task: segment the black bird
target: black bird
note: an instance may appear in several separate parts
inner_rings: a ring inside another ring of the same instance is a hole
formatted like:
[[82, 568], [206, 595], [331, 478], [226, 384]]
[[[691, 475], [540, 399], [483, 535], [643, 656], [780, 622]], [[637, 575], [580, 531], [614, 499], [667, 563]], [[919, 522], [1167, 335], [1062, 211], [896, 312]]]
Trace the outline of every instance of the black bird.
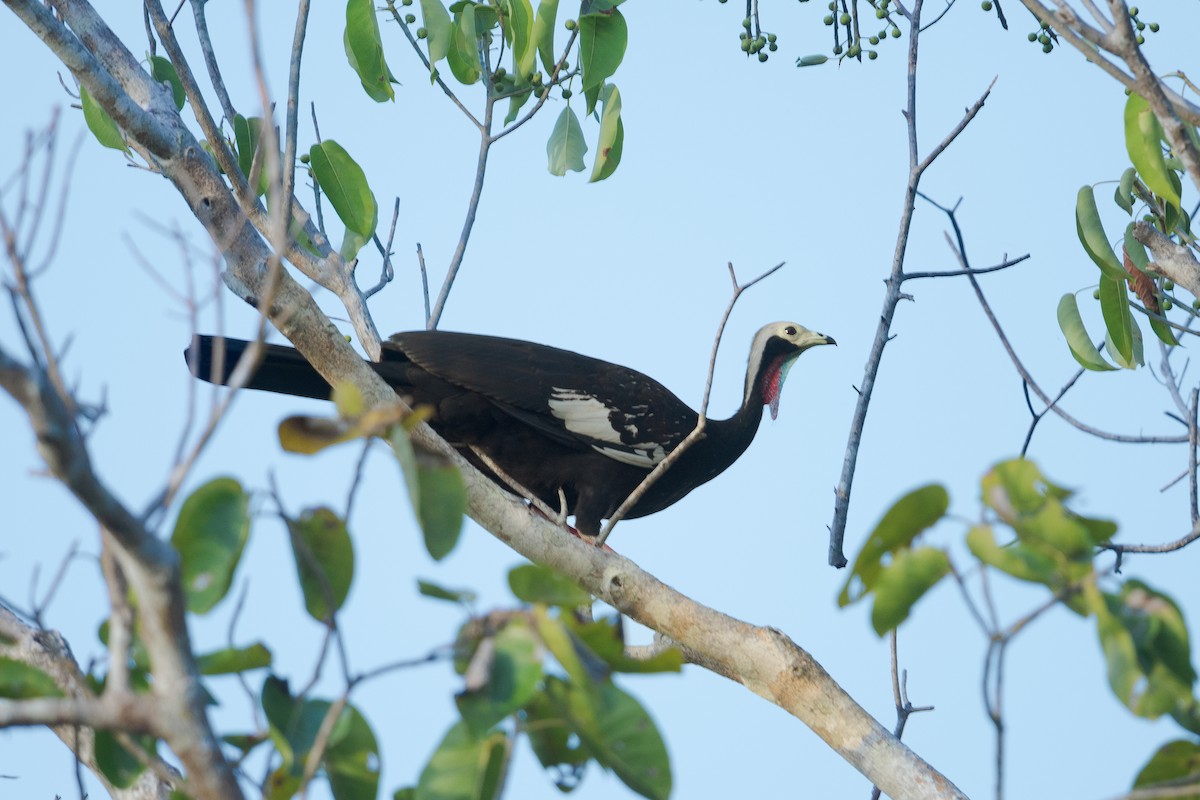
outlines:
[[[470, 462], [504, 488], [508, 488], [471, 448], [476, 448], [552, 509], [560, 508], [562, 494], [581, 534], [597, 536], [602, 520], [612, 515], [648, 473], [694, 429], [699, 415], [657, 381], [636, 371], [572, 352], [529, 342], [489, 336], [438, 331], [398, 332], [383, 343], [382, 360], [370, 366], [412, 406], [427, 405], [434, 409], [429, 424]], [[775, 322], [760, 329], [752, 341], [742, 404], [729, 420], [707, 420], [705, 434], [668, 469], [625, 516], [635, 518], [662, 510], [728, 468], [750, 446], [766, 404], [775, 418], [783, 382], [789, 368], [803, 351], [816, 345], [835, 344], [834, 339], [790, 322]], [[264, 360], [247, 387], [324, 400], [330, 398], [331, 387], [294, 348], [267, 344]], [[193, 374], [207, 381], [224, 384], [248, 342], [225, 338], [224, 375], [213, 375], [214, 336], [198, 336], [185, 353]]]

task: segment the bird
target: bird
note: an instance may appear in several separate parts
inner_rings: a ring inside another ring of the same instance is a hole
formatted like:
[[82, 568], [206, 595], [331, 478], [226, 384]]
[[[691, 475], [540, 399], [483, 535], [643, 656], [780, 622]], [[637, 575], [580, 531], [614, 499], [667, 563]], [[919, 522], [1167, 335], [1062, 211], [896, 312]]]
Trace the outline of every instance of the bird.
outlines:
[[[577, 533], [592, 538], [657, 464], [664, 460], [695, 428], [700, 416], [661, 383], [635, 370], [562, 349], [526, 341], [487, 335], [433, 330], [397, 333], [382, 343], [382, 358], [369, 364], [411, 407], [429, 406], [428, 424], [470, 463], [507, 491], [513, 490], [488, 462], [552, 509], [574, 516]], [[649, 488], [624, 517], [642, 517], [663, 510], [727, 469], [748, 447], [757, 432], [765, 406], [776, 419], [784, 378], [799, 355], [813, 346], [837, 344], [834, 339], [792, 322], [774, 322], [758, 330], [751, 343], [742, 403], [729, 419], [706, 419], [704, 432]], [[267, 344], [262, 362], [246, 387], [302, 397], [330, 399], [332, 388], [295, 348]], [[184, 354], [194, 376], [212, 383], [225, 384], [248, 342], [223, 337], [196, 336]], [[223, 344], [223, 373], [214, 373], [214, 352]]]

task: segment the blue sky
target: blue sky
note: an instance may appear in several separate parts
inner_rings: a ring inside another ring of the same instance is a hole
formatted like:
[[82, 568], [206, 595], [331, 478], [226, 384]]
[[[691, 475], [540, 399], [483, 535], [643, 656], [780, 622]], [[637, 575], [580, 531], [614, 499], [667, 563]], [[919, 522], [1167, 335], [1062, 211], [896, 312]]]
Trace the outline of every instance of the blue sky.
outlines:
[[[441, 327], [537, 340], [640, 369], [698, 405], [713, 335], [729, 294], [727, 261], [746, 279], [784, 260], [786, 269], [742, 297], [730, 320], [718, 362], [710, 413], [724, 417], [738, 405], [748, 341], [764, 322], [790, 318], [835, 337], [840, 346], [806, 353], [791, 372], [779, 413], [734, 468], [665, 512], [618, 526], [611, 545], [680, 591], [739, 618], [782, 628], [888, 727], [894, 720], [886, 643], [871, 633], [866, 606], [839, 612], [834, 601], [845, 575], [826, 566], [827, 531], [848, 428], [891, 262], [907, 166], [903, 108], [905, 38], [882, 45], [877, 62], [795, 70], [794, 57], [828, 49], [823, 3], [765, 9], [781, 49], [766, 65], [746, 60], [737, 47], [740, 8], [708, 3], [626, 3], [631, 44], [618, 75], [626, 132], [623, 162], [612, 180], [588, 186], [585, 173], [554, 179], [545, 170], [545, 141], [562, 101], [493, 149], [475, 232]], [[1054, 321], [1059, 296], [1079, 289], [1085, 317], [1100, 317], [1088, 298], [1096, 273], [1076, 240], [1072, 215], [1078, 186], [1118, 177], [1125, 166], [1121, 88], [1068, 48], [1047, 57], [1024, 39], [1033, 20], [1014, 6], [1008, 33], [976, 4], [958, 4], [922, 40], [918, 121], [922, 154], [935, 144], [996, 77], [996, 88], [980, 116], [927, 174], [922, 190], [944, 205], [963, 197], [959, 217], [975, 267], [1027, 252], [1031, 260], [982, 282], [1014, 345], [1047, 391], [1055, 391], [1076, 369]], [[173, 455], [191, 382], [180, 357], [191, 331], [184, 313], [138, 263], [146, 260], [171, 284], [183, 282], [180, 247], [160, 227], [183, 231], [200, 281], [211, 289], [216, 256], [173, 189], [86, 138], [75, 171], [64, 240], [36, 290], [57, 341], [71, 340], [65, 371], [85, 398], [106, 397], [109, 412], [90, 439], [97, 466], [119, 496], [138, 509], [156, 493]], [[908, 283], [865, 430], [846, 543], [852, 555], [883, 511], [903, 492], [932, 480], [948, 485], [953, 516], [930, 534], [964, 562], [961, 534], [980, 515], [978, 480], [991, 464], [1018, 452], [1028, 423], [1020, 382], [964, 280], [942, 279]], [[421, 328], [424, 317], [414, 247], [421, 241], [435, 287], [456, 244], [475, 167], [476, 132], [428, 81], [402, 39], [385, 26], [397, 102], [375, 105], [359, 90], [341, 49], [341, 5], [316, 4], [305, 53], [301, 147], [313, 141], [306, 102], [316, 101], [322, 137], [337, 139], [365, 168], [382, 209], [400, 196], [396, 279], [370, 306], [381, 331]], [[1131, 717], [1109, 693], [1092, 624], [1053, 610], [1011, 646], [1006, 686], [1007, 796], [1103, 798], [1125, 791], [1142, 762], [1179, 729]], [[866, 797], [867, 782], [798, 722], [739, 686], [694, 667], [681, 676], [630, 678], [623, 684], [651, 710], [669, 745], [678, 797], [775, 796]], [[342, 621], [355, 670], [419, 655], [452, 639], [459, 612], [416, 595], [416, 577], [479, 590], [482, 610], [511, 603], [504, 575], [520, 558], [472, 524], [454, 555], [435, 565], [422, 550], [394, 463], [381, 447], [371, 457], [352, 521], [359, 571]], [[985, 642], [949, 584], [925, 599], [900, 635], [911, 701], [937, 709], [910, 719], [904, 741], [973, 797], [992, 796], [994, 739], [979, 694]], [[1186, 487], [1158, 491], [1187, 465], [1183, 448], [1106, 445], [1047, 418], [1029, 451], [1053, 480], [1078, 489], [1081, 512], [1118, 520], [1123, 541], [1172, 540], [1188, 530]], [[15, 404], [1, 401], [0, 488], [9, 519], [0, 538], [0, 592], [26, 607], [35, 565], [41, 589], [73, 541], [94, 557], [96, 527], [60, 487], [38, 475], [41, 464]], [[191, 485], [228, 473], [259, 489], [274, 475], [292, 512], [321, 502], [343, 507], [358, 451], [351, 447], [305, 459], [280, 452], [274, 427], [285, 414], [324, 412], [316, 402], [245, 393], [198, 464]], [[249, 593], [236, 641], [267, 640], [279, 671], [301, 683], [310, 673], [322, 632], [303, 614], [284, 532], [263, 500], [236, 583]], [[386, 792], [411, 782], [454, 716], [458, 678], [441, 662], [365, 686], [352, 697], [381, 735]], [[7, 124], [0, 127], [1, 174], [17, 166], [24, 135], [70, 101], [58, 86], [59, 65], [29, 32], [4, 15], [0, 53]], [[1085, 420], [1111, 430], [1174, 433], [1169, 400], [1150, 370], [1085, 377], [1064, 403]], [[0, 732], [0, 771], [13, 797], [74, 796], [70, 754], [46, 731]], [[107, 604], [94, 559], [77, 559], [47, 614], [84, 664], [103, 655], [95, 635]], [[209, 7], [235, 104], [255, 109], [240, 4]], [[1175, 595], [1194, 619], [1196, 549], [1170, 556], [1127, 559], [1125, 570]], [[909, 269], [954, 269], [942, 214], [920, 205], [909, 245]], [[283, 94], [291, 20], [264, 14], [264, 52], [274, 93]], [[1188, 69], [1186, 34], [1165, 17], [1148, 53], [1156, 70]], [[508, 797], [559, 797], [524, 745], [513, 762]], [[213, 719], [224, 733], [248, 727], [247, 703], [229, 680]], [[1001, 619], [1014, 619], [1042, 602], [1040, 592], [996, 581]], [[203, 648], [224, 644], [232, 601], [192, 627]], [[140, 15], [132, 5], [109, 18], [137, 53], [145, 52]], [[577, 798], [624, 797], [616, 778], [591, 769]], [[226, 332], [250, 335], [255, 315], [224, 294]], [[63, 108], [63, 145], [84, 128], [79, 112]], [[19, 343], [10, 312], [0, 314], [0, 339], [11, 352]], [[1097, 191], [1111, 234], [1123, 222]], [[320, 689], [339, 691], [332, 664]], [[202, 327], [214, 331], [218, 317], [209, 303]], [[478, 86], [460, 93], [478, 108]]]

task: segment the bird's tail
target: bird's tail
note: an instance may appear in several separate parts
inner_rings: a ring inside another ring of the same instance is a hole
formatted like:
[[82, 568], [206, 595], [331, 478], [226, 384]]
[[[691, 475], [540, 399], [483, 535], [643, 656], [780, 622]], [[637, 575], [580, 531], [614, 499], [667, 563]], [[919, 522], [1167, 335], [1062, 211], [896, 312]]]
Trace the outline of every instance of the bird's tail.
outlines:
[[[249, 388], [297, 396], [328, 400], [331, 395], [331, 387], [325, 380], [294, 348], [278, 345], [264, 344], [264, 355], [261, 363], [245, 387]], [[216, 336], [196, 335], [185, 352], [185, 357], [193, 375], [208, 382], [221, 385], [227, 384], [240, 358], [251, 343], [246, 341]]]

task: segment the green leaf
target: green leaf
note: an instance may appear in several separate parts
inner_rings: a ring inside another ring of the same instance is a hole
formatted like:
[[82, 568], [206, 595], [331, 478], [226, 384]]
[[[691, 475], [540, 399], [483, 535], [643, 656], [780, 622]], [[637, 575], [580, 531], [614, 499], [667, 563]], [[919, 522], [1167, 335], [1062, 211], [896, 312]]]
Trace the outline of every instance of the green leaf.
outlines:
[[524, 91], [509, 97], [509, 110], [505, 117], [503, 125], [507, 125], [516, 120], [520, 110], [531, 97], [532, 91]]
[[815, 55], [809, 55], [798, 58], [796, 62], [797, 67], [804, 67], [820, 65], [826, 63], [828, 60], [828, 56], [821, 54], [817, 54]]
[[418, 464], [418, 474], [420, 498], [417, 506], [418, 518], [423, 531], [427, 550], [435, 560], [440, 560], [453, 551], [460, 537], [467, 501], [465, 485], [458, 469], [450, 464]]
[[440, 0], [420, 0], [423, 22], [427, 32], [426, 42], [430, 66], [432, 84], [436, 73], [436, 64], [447, 56], [454, 41], [454, 25], [448, 12]]
[[170, 541], [181, 557], [181, 577], [187, 608], [192, 613], [202, 614], [212, 609], [226, 594], [249, 534], [248, 496], [234, 478], [217, 478], [196, 489], [183, 503]]
[[[1187, 740], [1175, 740], [1160, 747], [1139, 773], [1133, 784], [1133, 789], [1149, 789], [1163, 783], [1162, 789], [1167, 789], [1169, 784], [1174, 784], [1200, 776], [1200, 743]], [[1179, 800], [1200, 800], [1200, 786], [1191, 794], [1171, 794]]]
[[[262, 118], [256, 117], [247, 118], [236, 114], [234, 121], [234, 128], [239, 168], [248, 181], [253, 168], [254, 158], [260, 146], [261, 138]], [[266, 194], [269, 188], [269, 178], [265, 163], [259, 169], [257, 184], [254, 188], [258, 197]]]
[[349, 63], [359, 77], [362, 85], [368, 96], [377, 102], [395, 100], [392, 85], [394, 78], [386, 62], [379, 26], [372, 0], [347, 0], [346, 11], [346, 25], [344, 33], [344, 43]]
[[1130, 167], [1123, 172], [1114, 195], [1114, 200], [1116, 204], [1128, 213], [1132, 215], [1134, 195], [1133, 193], [1137, 172], [1134, 167]]
[[316, 180], [347, 229], [347, 233], [340, 252], [345, 259], [351, 260], [375, 232], [378, 219], [378, 209], [375, 197], [369, 186], [364, 171], [335, 140], [329, 139], [310, 148], [311, 166]]
[[287, 519], [297, 572], [307, 611], [314, 619], [324, 622], [340, 609], [349, 591], [354, 576], [354, 554], [351, 539], [345, 523], [334, 511], [325, 507], [304, 510], [298, 519]]
[[558, 117], [547, 144], [548, 168], [551, 174], [560, 177], [564, 176], [568, 170], [579, 172], [585, 169], [583, 156], [587, 151], [587, 146], [583, 136], [579, 120], [568, 104]]
[[[114, 732], [107, 730], [96, 730], [94, 734], [93, 753], [97, 766], [109, 783], [120, 789], [130, 788], [144, 770], [142, 763], [117, 740]], [[155, 746], [154, 738], [139, 736], [133, 739], [148, 752], [153, 753]]]
[[416, 800], [491, 800], [500, 794], [499, 772], [510, 745], [504, 732], [496, 731], [482, 738], [475, 737], [463, 721], [451, 727], [440, 743], [422, 772], [415, 793]]
[[879, 574], [874, 587], [875, 600], [872, 610], [872, 624], [877, 634], [882, 635], [895, 628], [907, 618], [913, 605], [931, 588], [950, 571], [950, 562], [945, 550], [929, 547], [922, 547], [914, 550], [902, 549], [895, 553], [890, 564]]
[[976, 525], [971, 528], [966, 537], [966, 542], [973, 555], [982, 562], [998, 569], [1018, 579], [1048, 585], [1057, 585], [1057, 564], [1053, 558], [1017, 541], [1003, 547], [996, 543], [992, 527], [988, 525]]
[[635, 673], [680, 672], [683, 662], [682, 652], [672, 646], [652, 658], [644, 660], [631, 658], [625, 654], [624, 638], [619, 623], [602, 620], [598, 620], [585, 624], [572, 624], [572, 631], [589, 650], [603, 660], [612, 672]]
[[1080, 188], [1077, 197], [1076, 216], [1077, 234], [1086, 252], [1106, 277], [1116, 280], [1125, 278], [1125, 273], [1110, 245], [1100, 219], [1094, 196], [1093, 188], [1088, 184]]
[[533, 696], [543, 676], [541, 644], [528, 625], [517, 617], [504, 626], [494, 638], [486, 680], [481, 686], [471, 687], [456, 696], [456, 703], [464, 721], [476, 736], [482, 736], [495, 724], [524, 706]]
[[1072, 355], [1079, 364], [1089, 370], [1104, 371], [1117, 369], [1106, 361], [1093, 343], [1083, 323], [1074, 293], [1065, 293], [1060, 300], [1057, 311], [1058, 323]]
[[585, 691], [593, 691], [598, 682], [608, 677], [607, 666], [585, 647], [560, 619], [549, 617], [544, 607], [534, 607], [533, 618], [535, 629], [542, 642], [563, 668], [575, 686]]
[[448, 589], [429, 581], [418, 579], [418, 593], [431, 598], [461, 603], [473, 603], [477, 598], [476, 592], [468, 590], [454, 590]]
[[479, 43], [476, 25], [475, 4], [470, 2], [454, 4], [459, 10], [454, 13], [453, 40], [447, 58], [452, 72], [457, 80], [464, 85], [471, 85], [478, 81], [482, 73], [479, 50]]
[[237, 648], [226, 648], [196, 657], [196, 665], [200, 674], [210, 676], [245, 672], [251, 670], [269, 667], [273, 661], [270, 650], [263, 643], [256, 643], [247, 647]]
[[541, 62], [548, 78], [552, 74], [557, 62], [554, 50], [554, 38], [559, 0], [542, 0], [539, 4], [532, 31], [532, 39], [536, 45]]
[[348, 704], [336, 724], [324, 762], [334, 800], [377, 800], [381, 763], [377, 740], [370, 726], [359, 710]]
[[885, 514], [867, 539], [839, 596], [839, 605], [843, 607], [858, 600], [873, 588], [883, 568], [882, 560], [887, 554], [908, 546], [918, 535], [943, 517], [948, 507], [949, 498], [944, 486], [932, 483], [912, 491], [896, 502]]
[[1191, 650], [1187, 626], [1178, 604], [1169, 596], [1136, 579], [1128, 579], [1122, 587], [1121, 596], [1123, 611], [1143, 665], [1154, 667], [1160, 665], [1171, 676], [1181, 684], [1189, 687], [1195, 682], [1197, 675], [1190, 659]]
[[1135, 369], [1144, 363], [1143, 339], [1140, 328], [1130, 314], [1132, 341], [1132, 353], [1130, 359], [1126, 360], [1120, 353], [1112, 341], [1111, 337], [1106, 331], [1106, 347], [1112, 355], [1115, 364], [1124, 369]]
[[[580, 64], [582, 68], [582, 87], [585, 92], [601, 87], [616, 71], [622, 61], [627, 45], [627, 24], [619, 10], [614, 9], [607, 13], [586, 14], [579, 18]], [[587, 105], [586, 113], [591, 114], [595, 103]]]
[[1167, 165], [1162, 148], [1163, 131], [1160, 123], [1146, 100], [1136, 93], [1131, 93], [1125, 106], [1124, 123], [1126, 146], [1131, 161], [1146, 185], [1152, 192], [1177, 208], [1181, 205], [1178, 179]]
[[544, 693], [540, 693], [525, 707], [523, 729], [538, 760], [550, 773], [561, 791], [568, 792], [578, 786], [585, 765], [591, 757], [579, 739], [566, 714]]
[[108, 114], [92, 97], [81, 84], [79, 88], [81, 104], [86, 125], [101, 145], [108, 148], [119, 150], [128, 154], [129, 149], [117, 125]]
[[287, 681], [270, 675], [264, 682], [261, 694], [261, 704], [267, 719], [272, 741], [282, 757], [282, 773], [299, 778], [308, 754], [314, 744], [322, 723], [330, 708], [330, 703], [326, 701], [299, 699], [291, 696]]
[[0, 698], [11, 699], [25, 699], [41, 697], [61, 697], [62, 692], [52, 678], [40, 669], [16, 660], [0, 656]]
[[653, 721], [637, 700], [608, 681], [599, 686], [599, 701], [592, 721], [576, 717], [577, 701], [583, 694], [577, 687], [558, 681], [547, 681], [548, 694], [566, 714], [579, 736], [593, 756], [600, 764], [612, 770], [630, 789], [652, 800], [665, 800], [669, 797], [672, 781], [669, 759], [664, 743]]
[[535, 18], [530, 0], [507, 0], [508, 23], [505, 27], [506, 38], [512, 48], [514, 72], [519, 80], [527, 80], [534, 71], [537, 54], [537, 45], [533, 37]]
[[538, 603], [570, 609], [580, 606], [590, 605], [592, 598], [588, 592], [579, 587], [575, 581], [548, 567], [534, 564], [526, 564], [513, 568], [508, 575], [509, 586], [516, 597], [525, 603]]
[[186, 102], [186, 92], [171, 61], [161, 56], [150, 56], [151, 74], [154, 81], [158, 83], [168, 83], [171, 89], [173, 101], [177, 110], [182, 110]]
[[1102, 274], [1099, 283], [1100, 302], [1108, 337], [1112, 344], [1114, 358], [1120, 365], [1130, 368], [1136, 365], [1134, 343], [1135, 324], [1130, 311], [1124, 276], [1112, 277], [1107, 274]]
[[603, 109], [597, 146], [597, 153], [589, 183], [603, 180], [612, 175], [619, 164], [623, 146], [623, 123], [621, 119], [621, 98], [617, 86], [607, 83], [601, 91]]

